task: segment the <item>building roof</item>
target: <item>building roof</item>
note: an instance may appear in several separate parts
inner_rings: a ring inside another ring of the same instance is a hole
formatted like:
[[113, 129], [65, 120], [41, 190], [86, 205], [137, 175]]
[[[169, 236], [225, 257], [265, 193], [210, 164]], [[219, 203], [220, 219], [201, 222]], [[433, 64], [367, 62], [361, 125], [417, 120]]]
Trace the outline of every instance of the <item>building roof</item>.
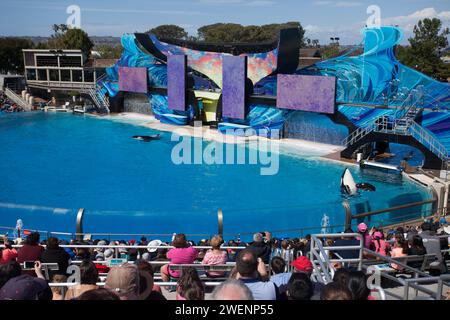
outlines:
[[300, 50], [300, 57], [303, 58], [303, 57], [310, 58], [321, 58], [322, 54], [321, 55], [321, 50], [318, 48], [303, 48], [301, 49]]
[[113, 66], [116, 63], [117, 59], [90, 59], [85, 62], [84, 67], [89, 68], [104, 68]]

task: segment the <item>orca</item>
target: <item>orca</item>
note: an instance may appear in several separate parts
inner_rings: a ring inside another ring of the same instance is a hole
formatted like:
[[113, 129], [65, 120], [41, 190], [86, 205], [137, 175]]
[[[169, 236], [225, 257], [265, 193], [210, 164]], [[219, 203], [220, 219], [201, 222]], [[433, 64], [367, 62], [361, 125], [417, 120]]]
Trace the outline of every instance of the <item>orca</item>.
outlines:
[[347, 167], [341, 177], [341, 192], [345, 194], [353, 196], [353, 195], [357, 194], [358, 190], [371, 191], [376, 191], [376, 187], [371, 184], [366, 182], [360, 183], [355, 183], [354, 179], [348, 168]]
[[357, 193], [358, 189], [355, 182], [353, 177], [348, 168], [346, 168], [343, 173], [341, 177], [341, 192], [350, 195], [354, 195]]
[[133, 136], [133, 139], [140, 140], [140, 141], [149, 142], [153, 140], [159, 140], [160, 138], [160, 134], [154, 134], [156, 135], [145, 136], [137, 135]]

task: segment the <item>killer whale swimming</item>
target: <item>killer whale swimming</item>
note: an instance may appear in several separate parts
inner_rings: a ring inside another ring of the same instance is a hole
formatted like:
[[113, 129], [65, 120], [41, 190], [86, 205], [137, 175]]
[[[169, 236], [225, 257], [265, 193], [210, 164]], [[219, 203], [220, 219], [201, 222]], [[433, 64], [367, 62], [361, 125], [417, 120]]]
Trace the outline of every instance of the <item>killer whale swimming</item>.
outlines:
[[343, 194], [352, 195], [350, 196], [357, 194], [358, 190], [371, 191], [376, 191], [376, 187], [371, 184], [366, 182], [360, 183], [356, 183], [353, 177], [348, 168], [346, 168], [343, 173], [341, 177], [341, 191]]
[[154, 135], [146, 136], [136, 135], [132, 137], [134, 139], [146, 142], [149, 142], [153, 140], [159, 140], [160, 138], [160, 134], [156, 134]]

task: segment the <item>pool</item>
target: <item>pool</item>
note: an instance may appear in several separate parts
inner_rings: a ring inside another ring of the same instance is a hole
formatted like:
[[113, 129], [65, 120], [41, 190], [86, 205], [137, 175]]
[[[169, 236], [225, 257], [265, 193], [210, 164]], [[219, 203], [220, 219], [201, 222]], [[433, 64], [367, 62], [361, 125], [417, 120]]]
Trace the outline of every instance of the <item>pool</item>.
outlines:
[[[344, 221], [343, 199], [340, 193], [340, 177], [346, 165], [320, 160], [317, 155], [305, 154], [298, 156], [280, 154], [279, 173], [272, 176], [261, 176], [259, 165], [174, 165], [170, 158], [172, 149], [177, 142], [170, 141], [170, 133], [161, 132], [162, 140], [145, 143], [131, 139], [132, 136], [153, 134], [158, 132], [137, 125], [93, 117], [39, 112], [40, 113], [0, 114], [0, 225], [14, 227], [18, 218], [23, 220], [25, 228], [65, 232], [74, 232], [77, 208], [85, 208], [84, 232], [167, 234], [182, 232], [189, 234], [214, 234], [217, 230], [217, 208], [223, 209], [225, 235], [268, 230], [276, 231], [279, 236], [289, 235], [288, 229], [320, 226], [323, 214], [330, 216], [330, 225], [342, 225]], [[356, 181], [370, 182], [377, 187], [377, 192], [366, 192], [350, 200], [354, 212], [382, 209], [412, 201], [420, 201], [431, 197], [429, 191], [408, 180], [388, 181], [382, 177], [366, 176], [357, 167], [349, 166]]]

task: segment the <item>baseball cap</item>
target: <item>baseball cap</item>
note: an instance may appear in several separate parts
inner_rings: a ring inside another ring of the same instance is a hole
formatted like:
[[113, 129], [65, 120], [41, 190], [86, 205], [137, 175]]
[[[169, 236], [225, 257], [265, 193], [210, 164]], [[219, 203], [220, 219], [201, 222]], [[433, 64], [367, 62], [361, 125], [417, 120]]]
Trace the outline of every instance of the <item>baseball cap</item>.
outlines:
[[25, 274], [11, 279], [1, 288], [0, 293], [0, 300], [52, 300], [53, 295], [51, 290], [49, 286], [45, 280], [38, 278]]
[[358, 231], [361, 232], [365, 232], [367, 229], [368, 228], [366, 224], [364, 223], [360, 223], [358, 226]]
[[374, 234], [374, 238], [377, 239], [381, 239], [383, 237], [381, 232], [380, 231], [376, 231]]
[[293, 261], [291, 264], [294, 268], [301, 272], [305, 272], [308, 273], [312, 271], [313, 270], [313, 266], [310, 260], [304, 256], [300, 256], [300, 257]]

